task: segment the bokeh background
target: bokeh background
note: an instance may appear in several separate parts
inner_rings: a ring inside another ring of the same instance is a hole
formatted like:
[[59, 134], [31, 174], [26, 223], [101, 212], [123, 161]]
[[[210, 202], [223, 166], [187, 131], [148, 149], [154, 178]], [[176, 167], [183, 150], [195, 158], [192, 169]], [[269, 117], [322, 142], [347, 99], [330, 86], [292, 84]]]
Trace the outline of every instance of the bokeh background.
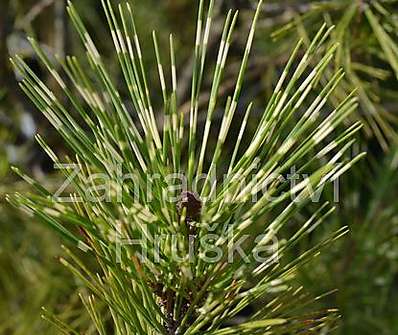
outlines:
[[[264, 102], [270, 94], [296, 40], [301, 37], [307, 43], [323, 22], [336, 26], [329, 43], [339, 43], [336, 59], [331, 67], [343, 67], [346, 73], [343, 83], [330, 99], [332, 105], [356, 87], [360, 105], [352, 120], [346, 120], [347, 125], [359, 119], [364, 125], [354, 150], [368, 152], [367, 157], [339, 181], [339, 201], [335, 203], [337, 210], [323, 226], [313, 232], [294, 252], [299, 253], [340, 227], [348, 225], [351, 232], [326, 250], [299, 273], [300, 284], [314, 296], [330, 292], [317, 302], [319, 308], [339, 308], [341, 318], [336, 334], [398, 334], [398, 151], [397, 147], [398, 113], [398, 0], [343, 0], [317, 1], [292, 0], [288, 1], [265, 1], [242, 99], [242, 103], [257, 99]], [[82, 54], [83, 50], [68, 20], [65, 0], [0, 0], [0, 334], [57, 334], [56, 329], [40, 318], [42, 306], [55, 311], [73, 324], [88, 324], [89, 320], [76, 293], [80, 284], [56, 259], [62, 252], [60, 238], [28, 216], [7, 204], [5, 194], [28, 191], [28, 186], [12, 172], [11, 166], [17, 166], [47, 185], [56, 187], [60, 180], [50, 161], [35, 142], [34, 135], [40, 133], [57, 153], [65, 151], [63, 143], [49, 124], [25, 97], [18, 86], [18, 78], [9, 61], [10, 55], [19, 54], [29, 63], [42, 80], [55, 90], [59, 90], [41, 66], [27, 40], [26, 35], [34, 36], [47, 52], [61, 56]], [[134, 6], [138, 29], [142, 39], [149, 77], [155, 81], [157, 77], [151, 31], [157, 30], [161, 46], [167, 44], [170, 31], [175, 36], [179, 74], [179, 95], [182, 109], [187, 109], [190, 93], [189, 89], [196, 4], [194, 0], [136, 0]], [[217, 43], [222, 28], [223, 14], [228, 8], [238, 8], [240, 12], [237, 31], [231, 51], [231, 60], [221, 90], [225, 95], [233, 88], [255, 0], [217, 0], [216, 34], [210, 38], [210, 45]], [[108, 68], [123, 90], [120, 70], [99, 0], [75, 0], [74, 4], [87, 24], [94, 39], [105, 58]], [[201, 101], [206, 102], [210, 81], [205, 79]], [[323, 198], [333, 200], [333, 190], [325, 190]], [[299, 225], [304, 219], [298, 216], [292, 225]], [[216, 50], [210, 47], [210, 60]]]

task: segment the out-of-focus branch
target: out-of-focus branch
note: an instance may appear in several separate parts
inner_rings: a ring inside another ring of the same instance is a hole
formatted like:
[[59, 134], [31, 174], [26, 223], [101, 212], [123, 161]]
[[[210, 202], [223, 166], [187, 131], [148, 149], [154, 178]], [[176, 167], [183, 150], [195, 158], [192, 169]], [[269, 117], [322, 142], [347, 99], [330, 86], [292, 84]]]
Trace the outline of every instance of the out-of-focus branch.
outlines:
[[55, 0], [42, 0], [30, 9], [28, 13], [16, 22], [15, 27], [18, 29], [26, 29], [31, 22], [45, 9], [54, 3]]

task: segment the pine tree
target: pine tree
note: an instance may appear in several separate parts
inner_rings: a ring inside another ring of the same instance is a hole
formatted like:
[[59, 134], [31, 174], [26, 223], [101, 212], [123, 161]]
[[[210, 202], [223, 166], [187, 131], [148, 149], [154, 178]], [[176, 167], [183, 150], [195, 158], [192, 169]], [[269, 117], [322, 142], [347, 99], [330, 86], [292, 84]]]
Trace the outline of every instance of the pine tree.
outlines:
[[[253, 16], [233, 93], [223, 101], [219, 94], [238, 13], [230, 10], [226, 16], [213, 73], [210, 94], [205, 111], [199, 110], [199, 97], [202, 86], [214, 11], [214, 1], [199, 1], [189, 115], [185, 115], [179, 108], [177, 92], [178, 84], [173, 35], [169, 41], [170, 86], [165, 75], [165, 54], [159, 47], [155, 32], [153, 37], [160, 87], [149, 81], [131, 4], [126, 3], [116, 6], [104, 0], [103, 6], [128, 93], [126, 98], [120, 93], [108, 71], [105, 62], [73, 5], [69, 3], [68, 12], [86, 50], [86, 59], [70, 56], [65, 59], [50, 57], [34, 39], [30, 41], [38, 56], [63, 91], [62, 98], [49, 89], [19, 55], [11, 60], [22, 78], [20, 87], [57, 130], [69, 148], [69, 156], [60, 158], [40, 135], [36, 139], [70, 183], [69, 195], [56, 196], [42, 185], [15, 168], [16, 172], [37, 191], [32, 194], [15, 194], [10, 201], [52, 228], [71, 244], [61, 262], [84, 283], [90, 293], [82, 292], [81, 298], [99, 334], [258, 334], [313, 333], [331, 330], [337, 317], [335, 309], [308, 312], [302, 309], [314, 300], [294, 281], [297, 271], [331, 243], [347, 232], [347, 227], [342, 227], [318, 244], [311, 246], [294, 259], [283, 257], [334, 211], [327, 201], [320, 205], [296, 231], [286, 238], [278, 240], [288, 222], [312, 200], [313, 195], [338, 178], [364, 155], [350, 157], [349, 153], [361, 124], [356, 122], [345, 128], [342, 124], [357, 108], [357, 99], [352, 91], [333, 107], [328, 101], [344, 77], [343, 71], [338, 68], [322, 81], [339, 46], [327, 42], [333, 29], [322, 26], [304, 51], [302, 39], [297, 43], [265, 107], [243, 106], [240, 100], [256, 28], [262, 5], [261, 0]], [[44, 316], [66, 334], [77, 334], [88, 329], [79, 329], [46, 311]], [[284, 176], [293, 168], [307, 176], [293, 187]], [[252, 110], [258, 108], [263, 111], [253, 132], [246, 128]], [[267, 262], [259, 262], [258, 255], [271, 245], [277, 247]], [[236, 315], [255, 304], [259, 307], [241, 321]], [[229, 131], [233, 122], [240, 122], [239, 136], [232, 138]], [[214, 112], [219, 109], [223, 111], [219, 128], [214, 121]], [[152, 103], [154, 95], [161, 95], [164, 104], [159, 108]], [[198, 126], [199, 113], [205, 115], [204, 130]], [[232, 153], [225, 148], [228, 140], [234, 143]], [[212, 135], [217, 137], [214, 147], [208, 141]], [[73, 112], [62, 103], [65, 98], [73, 108]], [[245, 255], [234, 253], [240, 245]], [[85, 252], [86, 256], [79, 256], [79, 248]], [[187, 187], [180, 189], [181, 178]], [[203, 183], [196, 182], [204, 175]]]

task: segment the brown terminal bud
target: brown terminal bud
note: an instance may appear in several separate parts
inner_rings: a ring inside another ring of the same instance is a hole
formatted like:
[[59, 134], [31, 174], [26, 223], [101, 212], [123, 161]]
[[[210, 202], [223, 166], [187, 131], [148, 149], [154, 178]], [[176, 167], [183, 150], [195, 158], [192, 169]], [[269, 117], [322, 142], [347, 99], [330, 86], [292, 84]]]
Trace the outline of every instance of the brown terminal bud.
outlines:
[[198, 195], [193, 192], [189, 191], [183, 191], [177, 204], [177, 208], [179, 215], [182, 215], [183, 209], [186, 208], [186, 217], [187, 221], [198, 221], [200, 217], [202, 208], [202, 202], [199, 197]]

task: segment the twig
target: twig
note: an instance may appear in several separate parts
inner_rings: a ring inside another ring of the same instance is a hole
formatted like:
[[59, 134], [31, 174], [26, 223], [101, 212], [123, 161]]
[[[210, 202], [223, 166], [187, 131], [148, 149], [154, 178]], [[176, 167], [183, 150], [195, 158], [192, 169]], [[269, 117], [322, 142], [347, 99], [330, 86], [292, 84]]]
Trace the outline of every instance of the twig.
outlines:
[[43, 0], [31, 8], [29, 12], [23, 17], [16, 22], [15, 27], [18, 29], [26, 29], [29, 24], [39, 15], [41, 14], [41, 12], [54, 3], [55, 0]]

